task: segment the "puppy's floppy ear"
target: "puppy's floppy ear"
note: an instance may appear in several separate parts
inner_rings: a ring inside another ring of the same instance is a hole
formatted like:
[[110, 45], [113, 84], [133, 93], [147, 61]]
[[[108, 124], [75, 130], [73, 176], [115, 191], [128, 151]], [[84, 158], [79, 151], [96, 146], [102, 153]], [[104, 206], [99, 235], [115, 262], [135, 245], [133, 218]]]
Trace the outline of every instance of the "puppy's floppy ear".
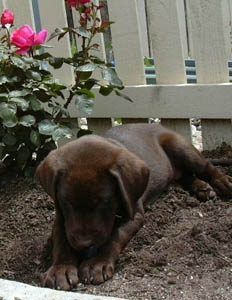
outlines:
[[38, 180], [41, 185], [50, 197], [54, 200], [55, 200], [56, 196], [56, 189], [58, 178], [58, 174], [59, 174], [58, 170], [58, 166], [54, 165], [48, 158], [45, 158], [40, 164], [37, 168], [35, 175], [36, 180]]
[[149, 169], [145, 162], [140, 159], [132, 153], [126, 150], [122, 150], [118, 157], [116, 163], [111, 167], [110, 172], [117, 180], [124, 204], [126, 207], [129, 217], [133, 220], [135, 205], [137, 201], [143, 194], [145, 190], [148, 183], [149, 177]]

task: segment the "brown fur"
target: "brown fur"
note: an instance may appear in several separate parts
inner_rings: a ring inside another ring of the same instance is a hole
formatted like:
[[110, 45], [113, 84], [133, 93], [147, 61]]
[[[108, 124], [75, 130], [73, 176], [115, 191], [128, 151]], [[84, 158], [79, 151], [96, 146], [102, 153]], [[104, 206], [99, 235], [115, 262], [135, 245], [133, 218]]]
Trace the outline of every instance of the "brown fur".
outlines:
[[[215, 197], [215, 191], [223, 196], [232, 197], [232, 178], [221, 173], [194, 148], [190, 145], [179, 135], [159, 125], [149, 124], [131, 124], [113, 128], [106, 133], [104, 137], [92, 135], [83, 137], [69, 143], [57, 150], [52, 151], [38, 167], [36, 176], [47, 193], [55, 201], [56, 213], [52, 236], [53, 242], [53, 264], [43, 277], [43, 285], [53, 288], [68, 290], [76, 286], [79, 279], [85, 283], [99, 284], [113, 276], [116, 261], [119, 255], [133, 236], [142, 226], [144, 217], [144, 207], [164, 190], [171, 182], [179, 182], [186, 186], [202, 200]], [[86, 258], [81, 254], [90, 252], [90, 257]]]

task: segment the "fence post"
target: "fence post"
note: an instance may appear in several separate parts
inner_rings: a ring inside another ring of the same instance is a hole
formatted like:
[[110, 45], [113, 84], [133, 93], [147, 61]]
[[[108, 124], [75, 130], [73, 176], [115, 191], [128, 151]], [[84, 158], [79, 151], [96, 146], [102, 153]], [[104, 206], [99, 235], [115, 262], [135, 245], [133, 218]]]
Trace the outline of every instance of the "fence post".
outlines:
[[[184, 5], [179, 3], [184, 0], [147, 0], [148, 10], [148, 18], [150, 29], [149, 27], [153, 51], [153, 55], [155, 59], [155, 66], [157, 77], [157, 84], [186, 84], [185, 61], [185, 53], [183, 43], [184, 37], [179, 25], [185, 25], [184, 12], [180, 13], [180, 9], [184, 10]], [[189, 119], [161, 119], [161, 123], [185, 136], [191, 142], [191, 135]], [[177, 109], [174, 106], [173, 109]]]
[[[207, 83], [213, 84], [214, 83], [229, 83], [228, 60], [226, 46], [229, 43], [226, 43], [224, 34], [225, 26], [223, 13], [225, 2], [216, 0], [207, 1], [195, 0], [193, 1], [187, 0], [188, 23], [189, 31], [193, 45], [193, 51], [196, 62], [197, 82], [198, 84]], [[202, 132], [203, 150], [210, 150], [220, 146], [223, 141], [232, 145], [232, 132], [231, 119], [217, 120], [202, 119]], [[211, 108], [209, 105], [209, 111]]]
[[[142, 85], [146, 84], [146, 81], [143, 58], [142, 39], [142, 34], [140, 26], [138, 6], [137, 0], [132, 0], [128, 1], [122, 0], [108, 0], [108, 5], [110, 20], [116, 22], [112, 26], [111, 30], [113, 47], [115, 62], [115, 66], [118, 73], [124, 84], [125, 85]], [[133, 118], [133, 122], [148, 122], [148, 119], [137, 119]], [[124, 118], [122, 123], [131, 123], [131, 120], [128, 118]], [[144, 11], [146, 6], [143, 6]]]

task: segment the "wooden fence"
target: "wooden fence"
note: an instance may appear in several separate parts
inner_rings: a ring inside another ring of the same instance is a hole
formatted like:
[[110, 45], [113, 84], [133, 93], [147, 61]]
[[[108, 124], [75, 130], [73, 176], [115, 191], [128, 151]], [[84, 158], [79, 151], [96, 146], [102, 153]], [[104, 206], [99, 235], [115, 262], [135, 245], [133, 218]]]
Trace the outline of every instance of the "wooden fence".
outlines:
[[[109, 97], [97, 96], [93, 113], [88, 120], [88, 127], [98, 133], [112, 125], [112, 118], [122, 118], [124, 123], [146, 121], [150, 118], [161, 118], [161, 123], [181, 133], [191, 140], [190, 118], [201, 118], [203, 145], [204, 149], [212, 149], [224, 142], [232, 144], [232, 129], [231, 125], [232, 113], [232, 86], [229, 81], [229, 73], [228, 62], [231, 58], [232, 28], [232, 0], [145, 0], [107, 0], [110, 20], [115, 21], [111, 31], [115, 66], [120, 77], [126, 86], [124, 93], [128, 94], [135, 102], [130, 103], [114, 95]], [[37, 28], [41, 27], [46, 28], [51, 32], [57, 27], [63, 27], [67, 25], [64, 0], [0, 0], [0, 9], [8, 7], [16, 13], [16, 24], [29, 24]], [[156, 84], [147, 85], [143, 56], [148, 52], [149, 44], [155, 61]], [[52, 41], [54, 55], [65, 56], [71, 52], [68, 38], [58, 43]], [[185, 61], [190, 59], [195, 61], [197, 83], [188, 84], [187, 81]], [[68, 83], [73, 82], [73, 75], [70, 69], [67, 67], [61, 71], [56, 71], [56, 76]], [[73, 106], [70, 106], [70, 113], [72, 118], [86, 117]], [[100, 39], [103, 58], [105, 54], [103, 39]], [[150, 37], [148, 42], [148, 32]]]

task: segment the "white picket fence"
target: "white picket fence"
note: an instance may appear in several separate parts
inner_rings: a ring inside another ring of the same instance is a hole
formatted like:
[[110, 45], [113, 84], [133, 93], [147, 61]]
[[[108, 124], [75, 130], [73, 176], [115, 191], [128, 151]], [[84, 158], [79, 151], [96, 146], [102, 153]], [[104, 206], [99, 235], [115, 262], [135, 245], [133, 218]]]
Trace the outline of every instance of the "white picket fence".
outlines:
[[[232, 57], [232, 0], [145, 0], [108, 0], [108, 5], [110, 20], [115, 21], [111, 31], [116, 70], [126, 86], [124, 92], [134, 100], [133, 104], [114, 95], [107, 97], [97, 96], [93, 113], [88, 120], [88, 127], [98, 133], [112, 126], [112, 118], [123, 118], [123, 123], [146, 121], [150, 118], [160, 118], [162, 123], [179, 132], [191, 140], [190, 118], [201, 118], [203, 145], [204, 149], [212, 149], [224, 142], [232, 145], [232, 86], [229, 82], [229, 75], [228, 62]], [[16, 12], [16, 24], [29, 24], [34, 26], [39, 24], [42, 28], [46, 28], [51, 32], [57, 27], [63, 27], [67, 25], [64, 0], [0, 0], [0, 9], [8, 7]], [[156, 79], [156, 85], [147, 85], [144, 66], [143, 57], [148, 51], [148, 35], [149, 31], [152, 52], [155, 59]], [[197, 84], [187, 84], [185, 60], [190, 58], [195, 60], [196, 66]], [[70, 52], [68, 37], [58, 43], [53, 40], [53, 54], [60, 56], [67, 56]], [[67, 66], [62, 71], [58, 70], [55, 75], [69, 84], [73, 81], [73, 74]], [[71, 104], [70, 111], [72, 118], [86, 117]], [[104, 58], [104, 48], [103, 39], [99, 38], [102, 48], [102, 54]], [[148, 18], [148, 22], [146, 22], [145, 6]]]

